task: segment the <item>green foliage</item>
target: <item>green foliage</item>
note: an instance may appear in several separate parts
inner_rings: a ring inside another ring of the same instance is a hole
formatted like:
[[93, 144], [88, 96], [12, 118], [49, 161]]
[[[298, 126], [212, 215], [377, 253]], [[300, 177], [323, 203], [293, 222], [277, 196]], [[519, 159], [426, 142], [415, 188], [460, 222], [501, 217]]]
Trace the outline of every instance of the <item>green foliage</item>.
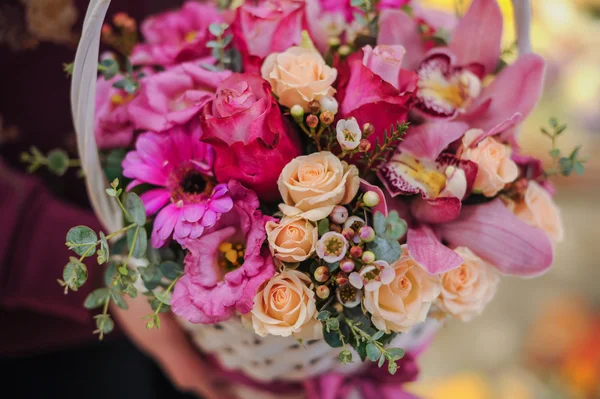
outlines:
[[100, 248], [97, 252], [97, 262], [99, 265], [103, 264], [109, 260], [110, 254], [109, 245], [107, 240], [106, 237], [102, 231], [99, 232], [100, 238]]
[[212, 55], [217, 61], [217, 65], [207, 64], [202, 64], [202, 67], [208, 70], [215, 71], [222, 71], [226, 69], [232, 69], [233, 60], [232, 53], [226, 50], [233, 38], [233, 34], [225, 34], [230, 25], [223, 23], [213, 23], [209, 25], [209, 32], [216, 38], [207, 42], [206, 46], [211, 49]]
[[125, 195], [124, 207], [126, 211], [125, 215], [130, 222], [135, 223], [139, 226], [144, 226], [146, 223], [146, 212], [143, 203], [138, 195], [132, 192], [130, 192]]
[[380, 163], [386, 161], [389, 153], [395, 150], [398, 145], [402, 140], [403, 136], [405, 135], [409, 125], [407, 122], [397, 122], [396, 124], [391, 126], [389, 130], [385, 130], [382, 144], [377, 138], [376, 141], [375, 146], [368, 151], [364, 153], [362, 158], [359, 162], [364, 165], [363, 172], [366, 173], [377, 170]]
[[142, 227], [137, 226], [135, 229], [132, 229], [127, 232], [127, 238], [128, 246], [131, 251], [131, 256], [135, 258], [140, 258], [144, 256], [146, 252], [148, 240], [146, 230]]
[[166, 261], [159, 264], [160, 272], [168, 279], [175, 279], [183, 274], [183, 266], [179, 263], [172, 261]]
[[95, 232], [89, 227], [80, 225], [70, 229], [66, 237], [66, 244], [70, 250], [73, 250], [77, 254], [83, 257], [93, 256], [94, 255], [98, 239]]
[[63, 280], [58, 280], [59, 284], [65, 289], [65, 293], [67, 293], [69, 288], [73, 291], [77, 291], [86, 281], [88, 276], [87, 267], [78, 259], [74, 257], [70, 257], [69, 263], [64, 267], [63, 272]]
[[374, 240], [367, 245], [368, 250], [372, 251], [375, 255], [376, 259], [383, 260], [389, 263], [393, 263], [401, 256], [402, 252], [401, 246], [397, 240], [392, 240], [378, 236], [376, 236]]
[[115, 59], [108, 58], [101, 61], [98, 66], [99, 71], [105, 80], [109, 80], [116, 76], [119, 72], [120, 67], [118, 62]]
[[128, 306], [123, 297], [117, 290], [113, 289], [111, 290], [110, 291], [110, 298], [119, 308], [124, 309], [128, 309]]
[[86, 298], [83, 306], [87, 309], [95, 309], [103, 306], [107, 299], [109, 298], [110, 292], [108, 288], [99, 288], [90, 293]]
[[65, 150], [59, 149], [54, 149], [48, 153], [47, 158], [47, 165], [49, 170], [58, 176], [61, 176], [65, 174], [69, 167], [69, 159], [68, 155]]
[[319, 236], [321, 236], [328, 232], [329, 230], [330, 223], [328, 218], [325, 218], [318, 221], [318, 232]]
[[557, 147], [556, 140], [567, 130], [567, 125], [559, 123], [556, 118], [551, 118], [549, 121], [550, 129], [541, 128], [541, 133], [551, 139], [551, 149], [549, 150], [549, 154], [553, 161], [553, 167], [549, 170], [544, 171], [545, 176], [548, 177], [556, 175], [569, 176], [574, 172], [579, 175], [583, 174], [584, 170], [584, 163], [587, 162], [587, 157], [580, 157], [579, 153], [582, 146], [575, 147], [568, 155], [563, 155], [562, 151]]
[[106, 176], [109, 181], [114, 181], [114, 179], [122, 178], [122, 170], [123, 172], [122, 164], [127, 152], [124, 148], [119, 148], [109, 151], [104, 158], [103, 167], [104, 172]]
[[20, 156], [21, 162], [28, 164], [28, 172], [33, 173], [42, 166], [46, 166], [49, 171], [58, 176], [63, 176], [70, 167], [80, 166], [79, 160], [75, 159], [69, 159], [68, 155], [63, 149], [52, 149], [46, 157], [39, 149], [34, 146], [32, 146], [29, 153], [23, 152]]

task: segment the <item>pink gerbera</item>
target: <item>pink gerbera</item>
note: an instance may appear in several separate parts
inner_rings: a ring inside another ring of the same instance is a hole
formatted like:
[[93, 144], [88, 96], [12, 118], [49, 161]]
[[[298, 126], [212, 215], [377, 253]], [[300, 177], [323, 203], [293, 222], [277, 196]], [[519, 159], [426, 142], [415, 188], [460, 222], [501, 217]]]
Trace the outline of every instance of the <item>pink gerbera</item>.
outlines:
[[129, 152], [123, 162], [124, 176], [134, 179], [130, 187], [145, 183], [160, 187], [151, 189], [140, 196], [149, 216], [158, 213], [154, 222], [151, 240], [154, 247], [161, 247], [171, 235], [183, 246], [188, 238], [195, 239], [201, 236], [206, 228], [213, 226], [222, 214], [232, 209], [233, 202], [229, 195], [227, 185], [223, 184], [216, 185], [213, 175], [214, 152], [210, 146], [200, 141], [198, 133], [188, 134], [184, 128], [177, 127], [160, 134], [149, 132], [140, 135], [136, 143], [136, 150]]

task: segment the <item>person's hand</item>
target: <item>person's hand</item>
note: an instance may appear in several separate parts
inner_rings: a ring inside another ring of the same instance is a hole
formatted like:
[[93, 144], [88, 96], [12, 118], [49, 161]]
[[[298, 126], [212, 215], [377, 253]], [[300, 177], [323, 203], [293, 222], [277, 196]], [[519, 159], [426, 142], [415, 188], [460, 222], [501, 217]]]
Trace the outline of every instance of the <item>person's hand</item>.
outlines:
[[131, 340], [143, 351], [153, 358], [159, 365], [177, 388], [185, 392], [193, 393], [205, 399], [231, 399], [236, 398], [228, 388], [228, 383], [215, 374], [211, 366], [204, 361], [199, 354], [197, 349], [189, 339], [186, 333], [177, 322], [174, 315], [170, 313], [161, 313], [161, 328], [147, 329], [146, 323], [141, 317], [153, 312], [143, 296], [139, 295], [136, 299], [128, 299], [129, 310], [122, 310], [113, 305], [112, 312], [119, 324], [125, 331]]

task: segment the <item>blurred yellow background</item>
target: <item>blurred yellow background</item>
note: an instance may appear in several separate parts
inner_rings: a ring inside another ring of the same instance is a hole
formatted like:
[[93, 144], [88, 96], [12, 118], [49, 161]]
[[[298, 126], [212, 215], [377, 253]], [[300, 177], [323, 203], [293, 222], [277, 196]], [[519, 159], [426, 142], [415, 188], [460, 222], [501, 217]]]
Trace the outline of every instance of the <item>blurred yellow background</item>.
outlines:
[[[421, 360], [422, 379], [413, 389], [426, 399], [559, 399], [600, 398], [600, 252], [597, 230], [600, 226], [600, 157], [594, 156], [600, 149], [600, 0], [533, 0], [532, 42], [534, 51], [543, 55], [548, 60], [545, 94], [537, 109], [524, 124], [519, 141], [526, 153], [548, 160], [549, 140], [540, 134], [540, 126], [546, 126], [549, 118], [554, 117], [569, 126], [568, 132], [558, 142], [562, 150], [569, 151], [578, 144], [583, 144], [582, 154], [589, 157], [584, 175], [557, 180], [558, 192], [557, 201], [561, 207], [566, 239], [557, 248], [554, 265], [550, 272], [539, 278], [531, 280], [504, 277], [496, 297], [480, 317], [468, 323], [449, 321]], [[511, 1], [500, 0], [505, 19], [504, 47], [509, 48], [515, 41]], [[470, 1], [448, 0], [424, 0], [423, 3], [452, 12], [467, 10]]]

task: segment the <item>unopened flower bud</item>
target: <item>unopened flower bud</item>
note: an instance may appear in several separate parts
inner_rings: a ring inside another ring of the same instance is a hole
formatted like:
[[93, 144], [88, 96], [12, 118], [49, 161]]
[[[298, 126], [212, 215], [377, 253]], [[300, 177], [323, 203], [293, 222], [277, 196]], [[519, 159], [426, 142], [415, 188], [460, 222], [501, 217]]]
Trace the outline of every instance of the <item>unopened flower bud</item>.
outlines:
[[364, 136], [367, 137], [373, 134], [375, 130], [375, 128], [373, 124], [367, 122], [363, 125], [362, 130]]
[[342, 235], [349, 241], [350, 241], [354, 238], [355, 234], [355, 232], [353, 229], [349, 228], [344, 228], [342, 231]]
[[342, 231], [342, 226], [338, 224], [334, 223], [330, 223], [329, 228], [330, 231], [333, 231], [337, 233], [341, 233]]
[[334, 310], [339, 313], [342, 313], [344, 309], [343, 305], [341, 303], [337, 302], [333, 305]]
[[364, 251], [361, 258], [364, 263], [367, 264], [372, 264], [374, 261], [375, 263], [376, 258], [375, 254], [371, 251]]
[[325, 285], [321, 285], [316, 288], [316, 293], [319, 298], [323, 299], [327, 299], [330, 295], [330, 291], [329, 287]]
[[359, 143], [358, 148], [359, 152], [364, 152], [362, 153], [369, 151], [371, 147], [371, 143], [366, 139], [361, 139]]
[[332, 112], [328, 111], [323, 111], [320, 115], [320, 121], [325, 125], [331, 125], [334, 121], [334, 115]]
[[336, 282], [339, 286], [343, 286], [347, 284], [349, 280], [348, 281], [348, 277], [347, 273], [343, 272], [339, 272], [336, 276]]
[[101, 33], [103, 38], [105, 38], [111, 36], [113, 33], [113, 31], [110, 25], [106, 24], [104, 24], [101, 29]]
[[330, 274], [329, 270], [327, 266], [320, 266], [315, 270], [314, 275], [314, 277], [317, 282], [324, 282], [328, 280], [330, 276]]
[[336, 205], [332, 211], [330, 215], [330, 218], [332, 222], [340, 224], [344, 223], [347, 219], [349, 215], [348, 209], [345, 207], [340, 205]]
[[350, 46], [346, 45], [341, 45], [338, 50], [338, 54], [344, 57], [349, 55], [351, 51], [351, 50]]
[[317, 116], [312, 114], [311, 114], [306, 117], [306, 121], [307, 125], [311, 128], [314, 128], [318, 126], [319, 120]]
[[295, 104], [290, 110], [290, 112], [293, 118], [297, 123], [301, 124], [303, 120], [304, 116], [304, 110], [302, 106], [298, 104]]
[[330, 38], [329, 36], [328, 43], [329, 47], [336, 47], [340, 46], [341, 42], [340, 38], [336, 36], [331, 36]]
[[321, 99], [321, 111], [325, 112], [326, 111], [330, 112], [335, 115], [336, 113], [337, 115], [339, 105], [337, 101], [334, 97], [330, 96], [326, 96]]
[[363, 202], [366, 206], [370, 207], [374, 207], [380, 203], [380, 198], [378, 194], [374, 191], [367, 191], [363, 196]]
[[351, 257], [352, 256], [356, 258], [360, 258], [363, 254], [363, 251], [361, 247], [359, 246], [353, 246], [350, 250]]
[[313, 100], [308, 103], [308, 108], [309, 112], [316, 114], [320, 111], [321, 107], [321, 105], [319, 101], [317, 100]]
[[353, 260], [348, 258], [344, 258], [340, 263], [340, 269], [345, 272], [348, 273], [354, 271], [355, 265]]
[[373, 228], [369, 226], [363, 226], [359, 231], [359, 236], [363, 242], [370, 242], [374, 240], [375, 238], [375, 232]]

